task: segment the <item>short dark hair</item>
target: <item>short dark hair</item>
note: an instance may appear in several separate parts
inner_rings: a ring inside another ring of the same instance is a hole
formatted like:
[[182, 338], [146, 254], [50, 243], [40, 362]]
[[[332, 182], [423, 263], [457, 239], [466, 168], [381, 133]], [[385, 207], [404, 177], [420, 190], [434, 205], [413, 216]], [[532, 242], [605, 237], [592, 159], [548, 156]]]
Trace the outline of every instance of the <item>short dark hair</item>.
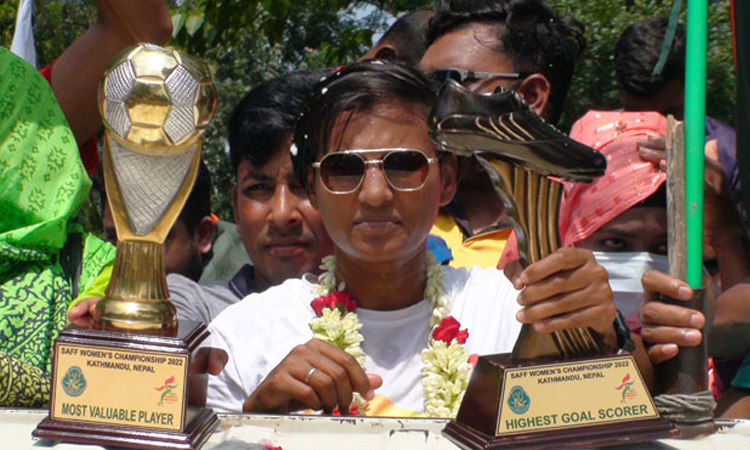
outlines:
[[198, 173], [194, 185], [178, 218], [178, 219], [184, 223], [189, 234], [192, 235], [203, 218], [211, 214], [211, 182], [210, 173], [204, 162], [200, 161]]
[[297, 118], [301, 114], [303, 105], [311, 94], [317, 82], [331, 71], [321, 70], [319, 71], [305, 71], [288, 74], [267, 81], [248, 91], [233, 111], [228, 124], [228, 131], [231, 163], [235, 174], [241, 161], [247, 159], [253, 166], [262, 167], [271, 159], [283, 139], [292, 136]]
[[637, 22], [628, 26], [618, 39], [615, 48], [615, 65], [618, 82], [623, 90], [633, 95], [640, 96], [648, 96], [656, 93], [663, 88], [666, 84], [675, 79], [684, 79], [685, 65], [685, 29], [682, 24], [678, 24], [670, 50], [664, 67], [660, 74], [654, 76], [652, 73], [659, 59], [669, 21], [667, 18], [657, 17]]
[[419, 71], [399, 61], [374, 59], [357, 62], [345, 67], [324, 79], [316, 87], [295, 129], [292, 159], [296, 175], [303, 185], [307, 184], [309, 170], [320, 154], [325, 153], [330, 144], [331, 134], [336, 120], [343, 113], [351, 114], [368, 111], [387, 102], [395, 102], [422, 108], [427, 118], [437, 95], [436, 86]]
[[388, 43], [395, 47], [399, 59], [403, 61], [408, 65], [413, 67], [417, 67], [427, 48], [426, 35], [430, 19], [434, 16], [434, 11], [420, 10], [404, 14], [398, 18], [383, 35], [378, 42], [378, 46], [382, 43]]
[[428, 46], [440, 37], [452, 31], [467, 27], [474, 23], [495, 24], [502, 26], [497, 51], [507, 53], [512, 59], [515, 71], [525, 76], [535, 73], [543, 74], [550, 81], [551, 89], [549, 101], [551, 122], [556, 122], [562, 113], [565, 99], [571, 83], [576, 60], [585, 49], [584, 24], [572, 18], [560, 16], [542, 0], [445, 0], [437, 8], [436, 15], [430, 22], [427, 38]]

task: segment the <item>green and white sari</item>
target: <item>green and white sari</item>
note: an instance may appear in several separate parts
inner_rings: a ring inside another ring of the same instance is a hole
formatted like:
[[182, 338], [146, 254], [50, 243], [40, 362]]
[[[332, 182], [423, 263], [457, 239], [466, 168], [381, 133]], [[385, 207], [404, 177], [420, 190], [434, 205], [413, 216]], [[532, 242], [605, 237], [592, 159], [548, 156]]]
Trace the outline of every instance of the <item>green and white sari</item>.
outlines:
[[114, 258], [114, 247], [91, 235], [86, 234], [74, 221], [92, 185], [81, 162], [75, 140], [47, 82], [36, 70], [4, 48], [0, 47], [0, 406], [45, 406], [49, 401], [49, 382], [51, 344], [65, 324], [67, 309], [72, 299], [85, 290]]

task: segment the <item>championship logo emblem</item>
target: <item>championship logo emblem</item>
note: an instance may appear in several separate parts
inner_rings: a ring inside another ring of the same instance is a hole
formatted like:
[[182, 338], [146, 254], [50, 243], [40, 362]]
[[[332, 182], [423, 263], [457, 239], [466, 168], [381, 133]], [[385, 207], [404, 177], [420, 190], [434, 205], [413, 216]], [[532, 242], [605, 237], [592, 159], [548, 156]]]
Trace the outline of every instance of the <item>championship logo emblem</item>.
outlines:
[[62, 380], [62, 388], [66, 394], [72, 397], [76, 397], [80, 395], [85, 391], [87, 384], [81, 369], [77, 366], [71, 366], [67, 371]]
[[622, 381], [621, 385], [614, 388], [617, 390], [621, 390], [622, 397], [621, 399], [621, 403], [625, 403], [627, 399], [633, 398], [637, 396], [637, 391], [633, 389], [634, 381], [630, 381], [630, 375], [626, 374]]
[[523, 388], [519, 386], [514, 386], [511, 390], [510, 394], [508, 398], [508, 404], [512, 412], [519, 415], [523, 414], [527, 412], [530, 406], [530, 398]]
[[161, 406], [166, 402], [170, 404], [176, 402], [178, 398], [175, 391], [177, 384], [172, 384], [175, 380], [174, 375], [165, 380], [162, 386], [153, 389], [161, 393], [160, 400], [158, 404]]

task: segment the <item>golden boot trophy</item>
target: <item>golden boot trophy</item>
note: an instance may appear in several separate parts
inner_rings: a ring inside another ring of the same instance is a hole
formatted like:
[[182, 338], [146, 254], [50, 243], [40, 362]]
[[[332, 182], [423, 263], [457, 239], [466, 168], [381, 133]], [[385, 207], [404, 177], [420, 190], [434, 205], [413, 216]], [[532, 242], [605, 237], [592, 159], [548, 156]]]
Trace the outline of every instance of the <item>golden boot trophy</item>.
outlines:
[[191, 449], [200, 447], [218, 423], [216, 416], [210, 409], [188, 406], [188, 388], [193, 351], [208, 335], [205, 324], [177, 320], [175, 307], [169, 302], [164, 268], [163, 245], [191, 190], [196, 178], [201, 156], [202, 136], [216, 107], [216, 93], [208, 67], [202, 61], [176, 51], [147, 44], [141, 44], [124, 51], [114, 60], [100, 84], [99, 102], [105, 128], [103, 163], [107, 195], [118, 235], [116, 258], [105, 298], [98, 302], [94, 315], [94, 329], [67, 327], [55, 341], [50, 414], [34, 431], [34, 436], [82, 443], [145, 448], [176, 448]]
[[[669, 436], [673, 428], [669, 423], [660, 419], [632, 356], [628, 354], [613, 354], [604, 348], [597, 336], [587, 329], [572, 329], [550, 333], [541, 333], [524, 323], [512, 353], [479, 357], [456, 419], [447, 426], [445, 432], [455, 443], [465, 449], [544, 448], [587, 447], [648, 440]], [[448, 81], [443, 87], [429, 119], [431, 136], [438, 148], [478, 160], [489, 176], [514, 226], [522, 265], [528, 266], [559, 249], [558, 216], [563, 186], [560, 181], [587, 182], [605, 173], [606, 159], [596, 151], [569, 138], [544, 121], [513, 91], [497, 91], [489, 96], [469, 91], [454, 81]]]

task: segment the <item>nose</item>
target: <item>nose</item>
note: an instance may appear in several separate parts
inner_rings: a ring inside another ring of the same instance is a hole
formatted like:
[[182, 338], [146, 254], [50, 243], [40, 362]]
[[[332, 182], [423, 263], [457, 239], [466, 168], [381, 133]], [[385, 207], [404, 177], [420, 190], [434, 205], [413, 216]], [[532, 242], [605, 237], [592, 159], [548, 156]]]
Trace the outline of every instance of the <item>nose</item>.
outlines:
[[270, 222], [275, 226], [280, 228], [297, 225], [301, 222], [301, 215], [298, 208], [299, 202], [302, 201], [287, 185], [277, 185], [272, 201], [269, 217]]
[[373, 206], [379, 206], [387, 203], [393, 199], [393, 192], [386, 178], [382, 168], [382, 164], [368, 164], [366, 168], [363, 181], [359, 191], [358, 197], [360, 202]]

